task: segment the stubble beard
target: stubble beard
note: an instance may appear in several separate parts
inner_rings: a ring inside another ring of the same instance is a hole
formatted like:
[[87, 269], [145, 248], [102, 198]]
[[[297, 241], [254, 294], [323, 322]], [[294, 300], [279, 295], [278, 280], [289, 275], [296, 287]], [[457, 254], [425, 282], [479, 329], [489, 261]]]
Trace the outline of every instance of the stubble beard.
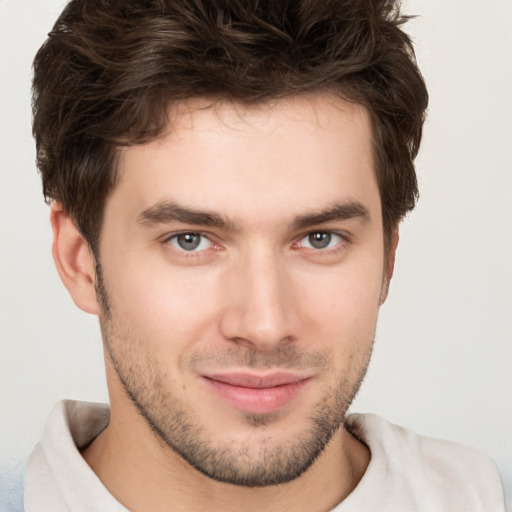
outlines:
[[[245, 441], [228, 439], [222, 444], [208, 433], [208, 426], [199, 424], [193, 417], [194, 405], [181, 399], [165, 380], [164, 372], [159, 371], [160, 366], [148, 351], [144, 341], [136, 338], [122, 328], [122, 322], [116, 322], [101, 276], [101, 267], [96, 285], [99, 302], [103, 307], [100, 322], [104, 344], [111, 363], [124, 390], [159, 441], [170, 448], [190, 465], [206, 476], [217, 481], [245, 487], [261, 487], [281, 484], [294, 480], [308, 470], [323, 451], [336, 432], [342, 428], [346, 412], [356, 395], [364, 378], [368, 366], [373, 345], [373, 336], [363, 340], [359, 358], [352, 367], [349, 376], [341, 376], [336, 385], [328, 389], [324, 395], [312, 408], [311, 413], [300, 434], [286, 444], [273, 440], [271, 434], [258, 436], [262, 430], [280, 419], [280, 414], [244, 414], [243, 419], [247, 427], [248, 434]], [[228, 362], [246, 362], [246, 366], [259, 368], [286, 367], [297, 367], [306, 363], [319, 366], [328, 364], [326, 355], [319, 353], [305, 355], [300, 353], [292, 346], [265, 353], [257, 353], [245, 348], [237, 348], [224, 355], [208, 354], [204, 359]], [[255, 446], [255, 439], [259, 439], [259, 445]]]

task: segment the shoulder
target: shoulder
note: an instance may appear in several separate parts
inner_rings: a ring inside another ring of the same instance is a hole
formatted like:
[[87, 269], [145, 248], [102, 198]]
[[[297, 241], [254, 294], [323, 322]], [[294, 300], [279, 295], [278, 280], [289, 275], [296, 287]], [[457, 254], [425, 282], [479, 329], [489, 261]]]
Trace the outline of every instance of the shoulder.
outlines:
[[374, 414], [352, 414], [347, 419], [346, 428], [369, 447], [372, 457], [367, 473], [372, 473], [376, 479], [384, 480], [390, 491], [411, 505], [416, 505], [409, 510], [496, 511], [504, 511], [504, 494], [499, 473], [495, 464], [488, 456], [468, 447], [453, 442], [436, 439], [416, 434], [410, 430], [393, 424]]
[[47, 511], [56, 512], [72, 510], [106, 510], [114, 512], [126, 512], [125, 508], [114, 499], [80, 454], [80, 449], [90, 443], [107, 425], [110, 417], [110, 411], [107, 405], [70, 401], [63, 401], [56, 405], [47, 424], [41, 441], [37, 444], [29, 458], [25, 476], [24, 503], [26, 512], [38, 512]]

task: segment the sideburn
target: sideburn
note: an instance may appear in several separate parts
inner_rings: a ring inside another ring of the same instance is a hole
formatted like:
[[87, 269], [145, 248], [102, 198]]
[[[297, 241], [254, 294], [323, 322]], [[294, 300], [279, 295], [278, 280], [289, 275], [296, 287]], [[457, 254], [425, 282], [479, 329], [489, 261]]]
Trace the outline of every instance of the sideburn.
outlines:
[[111, 310], [110, 306], [107, 292], [105, 286], [103, 277], [103, 273], [101, 264], [96, 256], [95, 261], [95, 282], [94, 284], [97, 300], [100, 307], [102, 316], [107, 319], [110, 319], [111, 315]]

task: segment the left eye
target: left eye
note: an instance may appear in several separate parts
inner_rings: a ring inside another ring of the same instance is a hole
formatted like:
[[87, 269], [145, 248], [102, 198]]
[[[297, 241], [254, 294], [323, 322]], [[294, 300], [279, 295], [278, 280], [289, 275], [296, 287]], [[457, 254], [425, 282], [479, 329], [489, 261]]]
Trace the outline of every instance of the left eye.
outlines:
[[207, 237], [198, 233], [189, 232], [185, 233], [181, 233], [170, 237], [168, 241], [172, 246], [181, 251], [192, 252], [196, 252], [200, 251], [205, 250], [211, 247], [212, 243]]
[[310, 233], [303, 238], [300, 242], [301, 246], [305, 247], [319, 250], [332, 248], [339, 244], [342, 240], [341, 236], [334, 233], [328, 232], [319, 231]]

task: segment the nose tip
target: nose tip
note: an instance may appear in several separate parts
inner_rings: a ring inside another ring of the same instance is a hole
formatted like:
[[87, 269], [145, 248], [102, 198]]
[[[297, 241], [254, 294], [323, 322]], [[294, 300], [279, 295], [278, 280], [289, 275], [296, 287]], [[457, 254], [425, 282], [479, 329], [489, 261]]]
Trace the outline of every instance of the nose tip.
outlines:
[[278, 265], [273, 262], [264, 266], [247, 265], [236, 275], [227, 280], [225, 292], [227, 296], [227, 305], [222, 319], [221, 326], [224, 337], [234, 343], [245, 346], [256, 351], [269, 351], [292, 342], [296, 339], [298, 332], [298, 319], [296, 303], [291, 284], [284, 270]]

